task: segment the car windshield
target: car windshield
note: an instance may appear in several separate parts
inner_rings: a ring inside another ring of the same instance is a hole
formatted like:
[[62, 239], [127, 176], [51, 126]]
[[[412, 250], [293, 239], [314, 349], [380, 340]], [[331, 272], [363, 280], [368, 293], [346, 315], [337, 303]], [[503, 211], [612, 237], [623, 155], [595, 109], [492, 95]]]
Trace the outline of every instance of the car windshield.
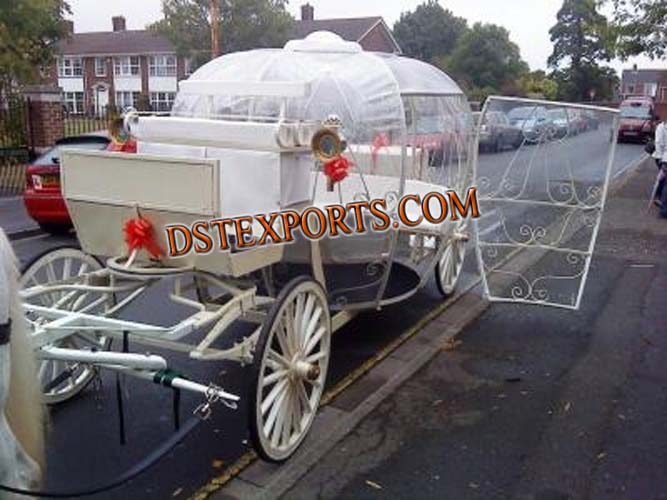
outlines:
[[520, 119], [524, 120], [529, 119], [536, 118], [537, 113], [539, 108], [533, 107], [523, 107], [521, 108], [516, 108], [510, 111], [509, 116], [510, 119], [515, 120]]
[[548, 111], [549, 117], [554, 120], [567, 120], [567, 115], [565, 111], [566, 110], [559, 109], [557, 110], [552, 110]]
[[70, 143], [58, 145], [49, 150], [35, 161], [34, 164], [39, 165], [54, 165], [59, 164], [61, 155], [63, 150], [68, 149], [101, 150], [103, 150], [107, 147], [108, 143], [101, 140], [98, 142], [92, 142]]
[[631, 118], [646, 119], [650, 119], [650, 106], [644, 105], [625, 105], [620, 108], [620, 116], [623, 118]]

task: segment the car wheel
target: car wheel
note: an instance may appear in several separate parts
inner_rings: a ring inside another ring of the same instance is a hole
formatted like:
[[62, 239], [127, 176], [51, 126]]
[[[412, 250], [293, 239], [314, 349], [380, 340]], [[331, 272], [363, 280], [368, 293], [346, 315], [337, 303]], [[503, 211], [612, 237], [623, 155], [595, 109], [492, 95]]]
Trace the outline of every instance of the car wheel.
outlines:
[[39, 226], [41, 230], [52, 235], [67, 235], [71, 231], [72, 227], [71, 225], [64, 224], [44, 223], [40, 223]]

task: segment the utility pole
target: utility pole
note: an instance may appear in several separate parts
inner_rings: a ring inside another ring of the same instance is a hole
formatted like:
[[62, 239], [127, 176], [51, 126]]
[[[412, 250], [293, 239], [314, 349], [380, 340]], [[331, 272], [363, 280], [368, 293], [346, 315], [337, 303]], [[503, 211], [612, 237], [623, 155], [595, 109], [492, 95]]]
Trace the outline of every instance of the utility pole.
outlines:
[[211, 28], [211, 52], [212, 58], [216, 58], [221, 55], [220, 40], [220, 10], [218, 0], [209, 0], [209, 8]]

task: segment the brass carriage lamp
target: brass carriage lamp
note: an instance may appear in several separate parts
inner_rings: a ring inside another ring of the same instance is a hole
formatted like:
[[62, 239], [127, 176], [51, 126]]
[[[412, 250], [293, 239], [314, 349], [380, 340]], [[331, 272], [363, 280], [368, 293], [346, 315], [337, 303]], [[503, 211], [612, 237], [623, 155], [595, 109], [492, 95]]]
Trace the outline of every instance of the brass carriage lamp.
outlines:
[[324, 172], [327, 178], [327, 191], [332, 192], [334, 189], [334, 183], [339, 182], [347, 176], [347, 170], [349, 167], [349, 162], [342, 155], [346, 148], [347, 144], [340, 131], [342, 127], [342, 122], [337, 115], [330, 115], [323, 123], [323, 128], [316, 132], [312, 140], [312, 149], [314, 154], [317, 159], [323, 166]]

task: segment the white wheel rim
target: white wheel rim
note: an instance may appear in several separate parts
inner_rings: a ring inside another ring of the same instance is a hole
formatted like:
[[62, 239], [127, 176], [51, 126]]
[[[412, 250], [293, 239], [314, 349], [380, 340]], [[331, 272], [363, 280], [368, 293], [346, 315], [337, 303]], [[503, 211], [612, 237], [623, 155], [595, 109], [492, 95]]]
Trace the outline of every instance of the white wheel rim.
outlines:
[[462, 270], [465, 257], [465, 241], [456, 235], [463, 232], [462, 227], [451, 237], [438, 263], [436, 271], [436, 276], [439, 281], [440, 287], [442, 291], [445, 295], [449, 295], [453, 293], [456, 288]]
[[329, 360], [331, 329], [327, 300], [320, 287], [313, 282], [304, 282], [296, 287], [283, 301], [271, 327], [262, 357], [257, 388], [256, 413], [257, 430], [262, 448], [273, 460], [283, 460], [294, 452], [306, 435], [315, 416], [324, 387]]
[[[101, 265], [92, 257], [76, 249], [65, 248], [56, 250], [45, 255], [32, 264], [21, 277], [19, 285], [22, 290], [29, 290], [35, 286], [50, 284], [73, 279], [78, 283], [82, 283], [87, 272], [101, 270]], [[38, 374], [41, 386], [45, 388], [65, 371], [69, 371], [70, 375], [63, 381], [43, 394], [46, 404], [54, 404], [62, 402], [72, 397], [82, 390], [94, 375], [94, 369], [89, 365], [53, 360], [42, 360], [38, 365]], [[24, 302], [72, 311], [79, 311], [98, 301], [100, 303], [86, 312], [93, 314], [106, 311], [113, 303], [113, 296], [109, 294], [82, 292], [56, 292], [28, 299]], [[92, 333], [76, 333], [51, 345], [58, 347], [76, 349], [106, 349], [108, 340], [106, 337]], [[34, 313], [30, 313], [25, 315], [31, 329], [45, 319]], [[61, 305], [55, 305], [62, 300]]]

